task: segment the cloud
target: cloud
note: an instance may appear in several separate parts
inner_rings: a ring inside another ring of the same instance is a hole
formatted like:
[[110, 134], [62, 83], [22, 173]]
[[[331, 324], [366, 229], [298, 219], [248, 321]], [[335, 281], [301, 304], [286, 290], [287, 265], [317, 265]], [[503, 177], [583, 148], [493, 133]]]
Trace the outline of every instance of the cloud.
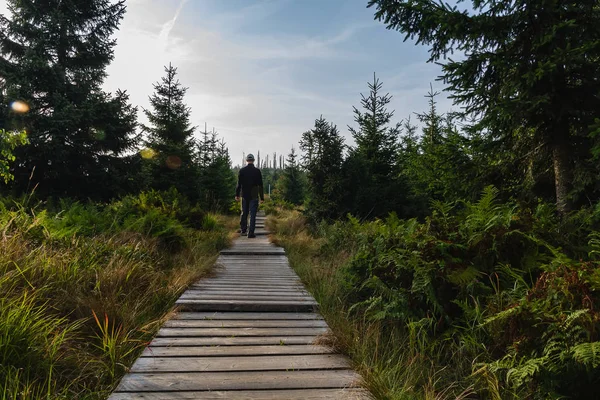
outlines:
[[159, 46], [164, 52], [168, 45], [169, 34], [170, 34], [185, 4], [189, 0], [181, 0], [181, 1], [177, 9], [173, 18], [165, 23], [160, 31], [158, 35], [158, 40]]
[[[331, 25], [295, 31], [282, 29], [269, 31], [268, 21], [283, 7], [294, 6], [296, 2], [260, 1], [238, 9], [228, 6], [229, 2], [175, 2], [164, 0], [128, 0], [128, 11], [117, 35], [118, 43], [105, 87], [110, 91], [119, 88], [128, 90], [135, 105], [149, 108], [148, 97], [152, 92], [152, 84], [164, 75], [163, 66], [171, 62], [178, 68], [179, 78], [183, 85], [189, 87], [185, 102], [192, 108], [192, 123], [203, 130], [206, 121], [210, 130], [214, 126], [227, 142], [234, 162], [241, 158], [242, 152], [268, 152], [287, 153], [292, 145], [296, 146], [302, 132], [310, 129], [320, 114], [337, 124], [341, 132], [351, 141], [346, 129], [346, 124], [353, 124], [352, 105], [359, 105], [360, 92], [367, 93], [367, 83], [375, 69], [384, 82], [384, 89], [394, 96], [390, 109], [396, 109], [397, 120], [408, 117], [411, 112], [425, 110], [426, 101], [424, 97], [436, 75], [435, 68], [420, 62], [407, 60], [399, 48], [379, 44], [380, 37], [399, 35], [362, 17]], [[228, 11], [219, 13], [208, 8], [214, 3]], [[140, 112], [140, 121], [145, 123], [145, 116]], [[165, 15], [172, 17], [165, 22]]]
[[5, 16], [6, 17], [10, 17], [8, 8], [8, 4], [7, 2], [3, 0], [4, 1], [0, 1], [0, 14]]

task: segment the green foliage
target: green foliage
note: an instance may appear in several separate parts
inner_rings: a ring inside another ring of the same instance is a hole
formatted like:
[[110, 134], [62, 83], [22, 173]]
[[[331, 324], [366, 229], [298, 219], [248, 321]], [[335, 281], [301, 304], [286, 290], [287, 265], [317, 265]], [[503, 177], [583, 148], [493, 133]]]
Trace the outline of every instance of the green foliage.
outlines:
[[315, 121], [315, 127], [311, 130], [303, 133], [300, 147], [305, 153], [303, 159], [303, 166], [307, 173], [308, 183], [308, 197], [306, 207], [309, 220], [317, 222], [323, 219], [329, 219], [342, 217], [345, 204], [344, 194], [345, 190], [342, 174], [344, 140], [336, 126], [328, 122], [322, 116]]
[[18, 146], [27, 144], [28, 142], [25, 132], [17, 133], [12, 133], [7, 132], [3, 129], [0, 129], [0, 177], [7, 183], [15, 178], [10, 172], [10, 163], [16, 160], [13, 154], [13, 150]]
[[21, 376], [18, 380], [24, 384], [20, 388], [25, 393], [32, 390], [25, 387], [32, 386], [50, 396], [54, 395], [53, 375], [60, 375], [60, 369], [65, 367], [65, 360], [69, 355], [65, 348], [66, 344], [71, 340], [79, 324], [67, 324], [67, 318], [47, 313], [48, 304], [36, 305], [40, 301], [35, 294], [25, 291], [19, 296], [11, 297], [6, 295], [12, 292], [7, 277], [3, 277], [0, 286], [4, 293], [0, 301], [0, 382], [10, 382], [20, 370]]
[[231, 161], [224, 140], [218, 141], [215, 133], [211, 137], [205, 132], [198, 146], [199, 152], [198, 156], [200, 172], [199, 182], [201, 193], [201, 204], [207, 209], [218, 212], [225, 212], [229, 210], [232, 197], [235, 192], [236, 176], [231, 169]]
[[[356, 218], [315, 226], [320, 255], [327, 260], [346, 259], [326, 285], [337, 285], [342, 303], [336, 306], [348, 312], [356, 320], [382, 325], [382, 338], [398, 328], [408, 341], [404, 354], [408, 360], [420, 359], [442, 373], [435, 375], [437, 391], [448, 390], [454, 393], [471, 390], [497, 398], [592, 398], [600, 376], [597, 369], [600, 295], [600, 270], [597, 259], [599, 244], [594, 211], [580, 211], [560, 220], [548, 205], [540, 204], [535, 210], [521, 208], [510, 202], [502, 202], [498, 189], [486, 187], [476, 202], [432, 202], [430, 215], [421, 222], [415, 219], [403, 220], [392, 214], [384, 220], [361, 222]], [[284, 237], [297, 237], [299, 229], [290, 222], [280, 222], [274, 226]], [[427, 372], [414, 387], [424, 387], [427, 383]], [[317, 270], [315, 280], [324, 279], [325, 270]], [[421, 364], [406, 363], [402, 368], [422, 368]], [[581, 237], [589, 239], [589, 246], [580, 246]], [[570, 228], [571, 235], [560, 234]]]
[[[427, 206], [434, 200], [451, 202], [461, 199], [472, 199], [481, 189], [482, 180], [477, 177], [476, 166], [480, 168], [486, 164], [481, 162], [476, 164], [473, 159], [473, 142], [459, 132], [451, 115], [440, 115], [437, 110], [436, 96], [440, 94], [431, 90], [427, 96], [429, 100], [429, 108], [428, 112], [416, 115], [423, 126], [423, 131], [420, 137], [416, 137], [416, 128], [409, 120], [404, 123], [399, 155], [399, 170], [411, 193], [409, 197], [406, 214], [420, 216], [428, 214]], [[456, 182], [462, 183], [457, 186]]]
[[193, 137], [195, 128], [190, 126], [190, 109], [185, 105], [184, 100], [187, 88], [183, 87], [177, 78], [177, 69], [170, 64], [165, 69], [165, 75], [160, 82], [154, 84], [154, 92], [150, 99], [152, 110], [143, 110], [150, 123], [150, 126], [141, 126], [148, 135], [148, 139], [146, 145], [148, 149], [143, 165], [147, 187], [159, 190], [167, 190], [172, 187], [185, 194], [191, 199], [198, 200], [199, 196], [198, 192], [199, 174], [198, 168], [193, 162], [195, 144]]
[[149, 341], [183, 290], [213, 265], [219, 250], [228, 245], [228, 232], [223, 228], [221, 219], [197, 209], [175, 190], [167, 192], [146, 192], [104, 205], [65, 201], [50, 208], [4, 198], [0, 204], [0, 231], [4, 233], [0, 245], [0, 373], [4, 399], [72, 398], [105, 398], [139, 354], [143, 345]]
[[285, 201], [298, 206], [304, 202], [305, 194], [305, 177], [298, 165], [296, 160], [297, 156], [294, 148], [292, 147], [291, 151], [286, 161], [286, 166], [282, 177], [278, 180], [277, 187], [278, 195]]
[[[370, 0], [368, 5], [377, 7], [375, 16], [389, 27], [405, 34], [405, 40], [410, 38], [430, 48], [430, 62], [441, 62], [443, 72], [441, 77], [455, 102], [463, 108], [465, 115], [476, 120], [475, 129], [496, 140], [498, 145], [518, 144], [518, 156], [528, 159], [530, 172], [534, 169], [532, 164], [540, 162], [543, 169], [553, 168], [554, 174], [557, 210], [563, 214], [569, 210], [570, 195], [581, 195], [583, 191], [594, 192], [594, 197], [598, 196], [596, 185], [597, 163], [593, 164], [590, 150], [597, 141], [593, 137], [598, 118], [600, 85], [598, 81], [600, 49], [597, 27], [600, 22], [597, 0], [588, 0], [568, 3], [548, 1], [514, 0], [472, 1], [471, 11], [461, 10], [457, 6], [430, 0]], [[465, 56], [458, 59], [447, 58], [456, 50]], [[573, 179], [578, 193], [571, 193]]]
[[358, 129], [348, 127], [357, 144], [356, 148], [352, 148], [346, 161], [344, 174], [346, 199], [350, 212], [364, 218], [371, 218], [385, 216], [390, 212], [399, 210], [399, 205], [404, 203], [402, 186], [396, 169], [398, 152], [398, 140], [400, 133], [400, 124], [389, 126], [394, 113], [387, 110], [386, 106], [391, 100], [391, 95], [381, 93], [383, 85], [374, 75], [373, 83], [368, 83], [369, 91], [369, 96], [362, 95], [361, 104], [364, 111], [354, 108], [355, 121], [358, 125]]
[[[2, 127], [11, 130], [27, 130], [29, 144], [16, 148], [14, 153], [19, 162], [14, 164], [12, 170], [15, 178], [12, 184], [17, 193], [25, 193], [35, 187], [39, 197], [66, 196], [83, 199], [89, 198], [107, 200], [121, 193], [120, 185], [126, 182], [127, 168], [131, 166], [127, 156], [136, 146], [136, 109], [130, 105], [126, 92], [105, 93], [102, 88], [107, 66], [113, 58], [113, 50], [116, 43], [112, 37], [125, 13], [124, 1], [93, 0], [75, 3], [61, 2], [54, 4], [30, 0], [9, 0], [8, 7], [11, 15], [0, 16], [0, 74], [3, 78], [0, 85], [5, 123]], [[23, 107], [4, 107], [17, 100]]]

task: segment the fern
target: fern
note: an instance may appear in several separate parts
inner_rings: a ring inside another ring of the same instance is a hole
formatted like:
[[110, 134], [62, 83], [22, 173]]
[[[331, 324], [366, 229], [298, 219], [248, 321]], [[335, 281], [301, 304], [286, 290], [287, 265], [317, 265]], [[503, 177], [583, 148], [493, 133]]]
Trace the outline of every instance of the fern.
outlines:
[[482, 325], [483, 326], [488, 325], [494, 322], [499, 321], [503, 321], [517, 314], [521, 311], [521, 307], [520, 306], [516, 306], [502, 311], [490, 317], [486, 318]]
[[574, 360], [579, 363], [584, 365], [589, 368], [600, 368], [600, 342], [593, 342], [591, 343], [582, 343], [577, 345], [572, 348], [572, 355]]
[[547, 364], [549, 360], [545, 355], [544, 357], [534, 358], [528, 359], [522, 364], [517, 367], [510, 368], [507, 373], [507, 379], [510, 384], [514, 387], [518, 387], [522, 386], [526, 383], [533, 379], [538, 373], [544, 369], [545, 364]]
[[478, 278], [484, 274], [473, 266], [469, 266], [463, 269], [453, 271], [448, 274], [448, 280], [452, 283], [459, 286], [466, 286], [472, 283], [478, 279]]

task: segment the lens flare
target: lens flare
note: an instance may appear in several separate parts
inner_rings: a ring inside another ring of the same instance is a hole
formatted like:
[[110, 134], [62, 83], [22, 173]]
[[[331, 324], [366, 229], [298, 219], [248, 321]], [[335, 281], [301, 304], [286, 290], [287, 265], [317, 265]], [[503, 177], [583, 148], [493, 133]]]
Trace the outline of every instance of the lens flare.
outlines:
[[11, 103], [11, 108], [14, 112], [19, 113], [27, 113], [30, 109], [29, 105], [27, 103], [18, 100]]
[[182, 160], [177, 156], [173, 155], [171, 155], [167, 157], [166, 162], [166, 166], [171, 169], [176, 169], [180, 168], [182, 164]]
[[146, 148], [148, 149], [141, 150], [140, 154], [143, 159], [151, 159], [155, 157], [156, 156], [156, 152], [152, 149], [150, 148]]

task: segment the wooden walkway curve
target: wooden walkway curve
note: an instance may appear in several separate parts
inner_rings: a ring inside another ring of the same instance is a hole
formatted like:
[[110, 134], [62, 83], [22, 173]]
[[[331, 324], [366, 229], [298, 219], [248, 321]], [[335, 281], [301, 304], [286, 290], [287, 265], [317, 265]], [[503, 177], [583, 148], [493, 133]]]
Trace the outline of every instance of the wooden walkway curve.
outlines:
[[317, 311], [317, 303], [305, 290], [297, 275], [289, 266], [284, 250], [269, 243], [264, 226], [264, 214], [257, 218], [257, 239], [238, 238], [232, 248], [221, 252], [214, 277], [201, 280], [184, 293], [177, 302], [180, 311], [160, 329], [157, 335], [121, 382], [108, 400], [169, 399], [370, 399], [368, 392], [360, 387], [360, 376], [352, 370], [349, 360], [326, 346], [319, 343], [319, 338], [328, 332], [328, 326]]

